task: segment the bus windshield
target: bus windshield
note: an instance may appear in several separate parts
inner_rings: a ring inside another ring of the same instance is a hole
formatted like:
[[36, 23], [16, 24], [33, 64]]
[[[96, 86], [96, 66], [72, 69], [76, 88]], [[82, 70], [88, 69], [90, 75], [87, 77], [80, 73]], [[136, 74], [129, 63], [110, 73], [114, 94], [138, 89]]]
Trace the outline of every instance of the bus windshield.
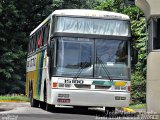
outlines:
[[62, 38], [58, 38], [57, 45], [58, 48], [57, 55], [56, 69], [54, 74], [58, 76], [65, 76], [74, 77], [79, 73], [81, 74], [77, 77], [82, 77], [107, 78], [109, 77], [113, 79], [129, 79], [128, 64], [128, 42], [124, 40], [114, 40], [96, 39], [78, 38], [60, 37]]
[[55, 27], [55, 32], [73, 33], [89, 34], [104, 35], [124, 36], [131, 36], [130, 32], [130, 28], [129, 21], [121, 20], [102, 19], [90, 18], [81, 18], [63, 17], [58, 17], [57, 19], [57, 23]]

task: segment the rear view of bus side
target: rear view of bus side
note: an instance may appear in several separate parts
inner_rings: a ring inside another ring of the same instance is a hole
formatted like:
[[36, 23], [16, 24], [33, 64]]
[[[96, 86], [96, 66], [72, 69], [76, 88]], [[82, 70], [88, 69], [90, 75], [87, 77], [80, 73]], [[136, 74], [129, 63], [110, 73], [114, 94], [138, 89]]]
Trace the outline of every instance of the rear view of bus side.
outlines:
[[94, 10], [80, 10], [76, 9], [72, 10], [56, 10], [47, 18], [34, 30], [31, 32], [30, 37], [27, 61], [26, 90], [27, 95], [30, 99], [31, 106], [35, 108], [39, 106], [47, 110], [51, 110], [55, 108], [55, 105], [67, 105], [77, 107], [100, 107], [104, 106], [108, 111], [114, 111], [116, 107], [124, 107], [129, 106], [131, 84], [130, 79], [131, 59], [130, 48], [131, 41], [130, 20], [128, 16], [118, 13]]

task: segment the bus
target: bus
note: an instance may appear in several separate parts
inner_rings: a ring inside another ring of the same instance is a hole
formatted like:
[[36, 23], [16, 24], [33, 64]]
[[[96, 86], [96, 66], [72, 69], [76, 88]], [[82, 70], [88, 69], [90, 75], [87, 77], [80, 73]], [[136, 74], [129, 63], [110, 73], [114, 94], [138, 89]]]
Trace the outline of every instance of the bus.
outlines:
[[159, 64], [160, 66], [160, 1], [158, 0], [136, 0], [136, 4], [143, 12], [146, 18], [148, 31], [147, 52], [148, 50], [147, 61], [147, 83], [146, 87], [147, 89], [146, 93], [147, 111], [150, 112], [155, 112], [160, 113], [160, 86], [159, 88], [160, 82], [160, 72], [159, 74], [160, 69]]
[[56, 10], [49, 16], [36, 28], [30, 33], [30, 38], [28, 47], [28, 51], [26, 73], [26, 93], [29, 98], [32, 107], [40, 107], [46, 110], [53, 110], [57, 106], [72, 106], [75, 108], [104, 107], [106, 111], [115, 111], [115, 107], [124, 107], [129, 106], [130, 101], [131, 79], [131, 35], [130, 20], [127, 15], [111, 12], [94, 10], [78, 9], [66, 9], [62, 10]]

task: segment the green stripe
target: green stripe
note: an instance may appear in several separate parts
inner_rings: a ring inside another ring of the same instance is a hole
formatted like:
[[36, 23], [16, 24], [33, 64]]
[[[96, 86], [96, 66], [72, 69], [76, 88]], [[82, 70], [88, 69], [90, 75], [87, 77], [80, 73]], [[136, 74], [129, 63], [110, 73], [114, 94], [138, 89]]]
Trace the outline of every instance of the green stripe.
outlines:
[[93, 83], [91, 84], [96, 85], [108, 86], [112, 86], [113, 84], [113, 82], [111, 81], [93, 81]]
[[37, 96], [40, 100], [40, 93], [42, 80], [43, 66], [44, 56], [44, 52], [43, 50], [40, 54], [40, 58], [38, 64], [38, 74], [37, 87]]

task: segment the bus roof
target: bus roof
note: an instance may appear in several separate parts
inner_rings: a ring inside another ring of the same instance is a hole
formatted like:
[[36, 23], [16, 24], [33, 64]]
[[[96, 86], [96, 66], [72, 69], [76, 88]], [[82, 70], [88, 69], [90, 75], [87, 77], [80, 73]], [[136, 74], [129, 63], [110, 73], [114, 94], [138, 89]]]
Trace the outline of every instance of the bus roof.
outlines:
[[130, 20], [129, 16], [126, 16], [128, 15], [113, 12], [103, 11], [97, 10], [81, 9], [64, 9], [60, 10], [56, 10], [50, 15], [37, 27], [30, 33], [30, 36], [35, 32], [48, 21], [51, 17], [52, 16], [76, 16], [89, 17], [104, 18], [109, 19], [113, 19], [126, 20]]
[[99, 17], [112, 19], [116, 19], [129, 20], [129, 17], [126, 15], [118, 13], [105, 11], [96, 10], [82, 9], [66, 9], [62, 10], [57, 10], [52, 13], [52, 15], [62, 15], [62, 16], [64, 15], [68, 16], [66, 15], [71, 16], [77, 16], [88, 17], [86, 16], [93, 17]]

